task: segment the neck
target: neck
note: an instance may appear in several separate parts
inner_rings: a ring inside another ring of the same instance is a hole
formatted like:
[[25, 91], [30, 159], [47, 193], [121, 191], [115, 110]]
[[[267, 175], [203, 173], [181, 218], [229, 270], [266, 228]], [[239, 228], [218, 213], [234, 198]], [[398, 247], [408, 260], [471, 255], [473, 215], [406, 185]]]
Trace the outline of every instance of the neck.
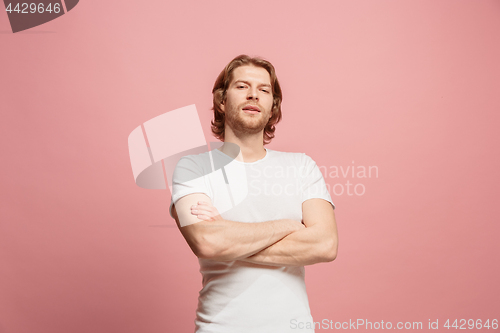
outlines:
[[240, 149], [240, 154], [237, 159], [249, 163], [254, 162], [263, 158], [266, 156], [266, 151], [263, 144], [263, 131], [255, 134], [245, 134], [235, 133], [230, 127], [226, 126], [225, 130], [225, 134], [224, 145], [218, 149], [231, 156], [232, 145], [226, 145], [226, 143], [230, 143], [238, 145]]

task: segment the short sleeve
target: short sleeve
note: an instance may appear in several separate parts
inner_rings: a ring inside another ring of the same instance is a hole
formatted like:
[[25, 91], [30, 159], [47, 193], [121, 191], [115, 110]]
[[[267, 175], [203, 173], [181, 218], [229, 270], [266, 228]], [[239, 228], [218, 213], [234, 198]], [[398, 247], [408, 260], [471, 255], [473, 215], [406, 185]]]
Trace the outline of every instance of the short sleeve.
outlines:
[[181, 198], [187, 195], [195, 193], [203, 193], [210, 197], [212, 197], [206, 182], [206, 174], [205, 165], [198, 160], [196, 155], [189, 155], [181, 158], [177, 164], [172, 177], [172, 195], [169, 210], [171, 216], [173, 217], [171, 210], [174, 203]]
[[309, 199], [316, 198], [323, 199], [331, 203], [335, 210], [335, 206], [332, 200], [323, 176], [320, 170], [313, 159], [306, 154], [302, 154], [301, 167], [301, 180], [302, 184], [301, 191], [302, 196], [301, 200], [303, 202]]

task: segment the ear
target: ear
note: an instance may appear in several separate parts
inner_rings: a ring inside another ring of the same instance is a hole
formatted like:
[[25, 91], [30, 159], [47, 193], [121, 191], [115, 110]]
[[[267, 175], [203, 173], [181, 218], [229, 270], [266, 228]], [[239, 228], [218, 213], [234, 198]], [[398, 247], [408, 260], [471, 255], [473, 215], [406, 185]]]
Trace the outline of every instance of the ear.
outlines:
[[220, 104], [220, 108], [222, 112], [225, 112], [225, 108], [224, 101], [221, 101]]

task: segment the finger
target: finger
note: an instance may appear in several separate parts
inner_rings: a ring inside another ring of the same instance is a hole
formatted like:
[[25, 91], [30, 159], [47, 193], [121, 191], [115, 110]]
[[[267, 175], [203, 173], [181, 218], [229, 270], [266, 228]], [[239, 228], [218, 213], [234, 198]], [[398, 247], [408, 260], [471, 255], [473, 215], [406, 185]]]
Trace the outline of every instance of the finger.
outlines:
[[199, 206], [195, 208], [197, 209], [191, 209], [191, 212], [201, 213], [208, 215], [216, 215], [214, 211], [211, 209], [207, 207], [201, 207]]
[[206, 216], [210, 215], [210, 212], [199, 210], [192, 210], [191, 213], [193, 215], [208, 215]]
[[201, 203], [203, 204], [197, 203], [199, 204], [193, 205], [190, 207], [193, 209], [204, 207], [214, 207], [210, 205], [205, 203], [206, 204]]
[[198, 205], [211, 206], [212, 206], [212, 205], [205, 201], [200, 201], [199, 200]]
[[202, 214], [196, 216], [198, 217], [198, 218], [202, 220], [211, 221], [212, 219], [212, 217]]
[[193, 209], [200, 209], [211, 210], [213, 211], [217, 209], [213, 206], [208, 204], [197, 204], [199, 205], [194, 205], [190, 207]]

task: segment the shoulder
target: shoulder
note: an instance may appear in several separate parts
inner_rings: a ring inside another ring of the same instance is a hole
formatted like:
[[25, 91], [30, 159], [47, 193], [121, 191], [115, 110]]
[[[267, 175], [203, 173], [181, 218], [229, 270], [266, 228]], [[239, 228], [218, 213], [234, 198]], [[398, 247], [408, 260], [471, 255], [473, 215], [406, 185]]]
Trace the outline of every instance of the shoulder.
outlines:
[[191, 161], [195, 162], [210, 158], [209, 157], [209, 152], [203, 152], [203, 153], [187, 155], [180, 157], [179, 161], [183, 160], [184, 161]]
[[182, 156], [178, 161], [176, 165], [174, 173], [184, 172], [185, 171], [189, 171], [199, 173], [204, 173], [204, 171], [210, 170], [210, 159], [209, 152], [204, 152], [204, 153], [188, 155]]

